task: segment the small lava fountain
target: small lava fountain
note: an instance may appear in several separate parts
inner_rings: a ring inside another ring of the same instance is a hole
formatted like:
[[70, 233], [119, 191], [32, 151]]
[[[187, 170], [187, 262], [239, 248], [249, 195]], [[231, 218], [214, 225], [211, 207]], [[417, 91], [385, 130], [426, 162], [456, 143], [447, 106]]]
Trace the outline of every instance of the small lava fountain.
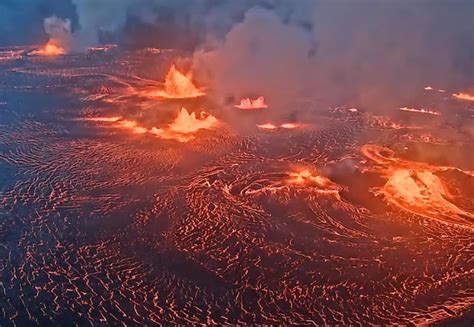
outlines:
[[239, 105], [234, 106], [239, 109], [248, 110], [259, 109], [268, 108], [268, 106], [265, 102], [265, 97], [261, 96], [254, 100], [247, 98], [241, 100]]
[[63, 55], [67, 52], [64, 48], [60, 46], [59, 42], [53, 39], [52, 39], [48, 41], [48, 43], [41, 48], [30, 53], [31, 55], [48, 56], [56, 56]]

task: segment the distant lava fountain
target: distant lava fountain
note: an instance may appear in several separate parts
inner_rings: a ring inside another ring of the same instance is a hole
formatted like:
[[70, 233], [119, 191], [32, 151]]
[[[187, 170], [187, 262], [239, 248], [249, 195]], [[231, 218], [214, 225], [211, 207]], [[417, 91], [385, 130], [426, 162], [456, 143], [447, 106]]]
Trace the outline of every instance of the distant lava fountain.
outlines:
[[301, 127], [301, 125], [294, 123], [285, 123], [278, 125], [276, 125], [272, 123], [267, 123], [263, 124], [259, 124], [256, 126], [260, 129], [265, 130], [276, 130], [281, 128], [282, 129], [293, 129]]
[[241, 99], [240, 104], [235, 106], [236, 108], [246, 110], [259, 109], [268, 108], [268, 106], [265, 102], [265, 97], [261, 96], [254, 100], [253, 100], [249, 98]]
[[473, 95], [466, 93], [456, 93], [452, 95], [454, 96], [453, 97], [459, 100], [468, 101], [474, 101], [474, 95]]
[[214, 129], [218, 124], [217, 118], [205, 112], [201, 112], [197, 117], [195, 112], [189, 113], [185, 108], [181, 108], [175, 120], [165, 128], [152, 128], [149, 132], [163, 139], [170, 139], [182, 142], [188, 142], [196, 137], [192, 134], [202, 129]]
[[160, 90], [152, 92], [151, 95], [158, 97], [173, 99], [179, 99], [194, 98], [206, 95], [205, 93], [193, 84], [192, 72], [184, 73], [178, 70], [175, 65], [172, 65], [166, 77], [164, 85], [164, 90]]
[[50, 39], [48, 43], [41, 48], [30, 53], [32, 55], [49, 56], [53, 56], [64, 55], [66, 52], [66, 50], [60, 46], [58, 42], [53, 39]]

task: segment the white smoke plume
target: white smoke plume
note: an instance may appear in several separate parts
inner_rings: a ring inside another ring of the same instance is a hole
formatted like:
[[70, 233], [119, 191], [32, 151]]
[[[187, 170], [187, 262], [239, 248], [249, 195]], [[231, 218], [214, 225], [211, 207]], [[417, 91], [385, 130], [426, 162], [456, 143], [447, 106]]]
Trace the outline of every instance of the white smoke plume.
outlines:
[[314, 56], [315, 47], [312, 33], [295, 25], [283, 22], [281, 17], [271, 10], [256, 7], [251, 9], [246, 13], [243, 21], [234, 26], [222, 41], [217, 41], [210, 50], [202, 49], [197, 50], [194, 55], [194, 70], [201, 74], [201, 78], [207, 79], [212, 85], [211, 89], [223, 99], [229, 99], [237, 101], [245, 97], [265, 96], [274, 108], [287, 105], [299, 98], [304, 99], [310, 86], [308, 82], [315, 71], [311, 68], [316, 64]]
[[112, 36], [127, 46], [143, 46], [172, 47], [191, 51], [192, 62], [198, 78], [210, 85], [219, 101], [228, 102], [237, 101], [239, 97], [266, 96], [271, 106], [288, 107], [288, 100], [319, 101], [332, 105], [346, 104], [371, 110], [399, 107], [413, 100], [420, 89], [429, 84], [456, 89], [474, 85], [474, 1], [460, 0], [455, 3], [440, 0], [424, 1], [356, 1], [276, 0], [72, 0], [75, 5], [78, 19], [72, 35], [73, 49], [79, 52]]

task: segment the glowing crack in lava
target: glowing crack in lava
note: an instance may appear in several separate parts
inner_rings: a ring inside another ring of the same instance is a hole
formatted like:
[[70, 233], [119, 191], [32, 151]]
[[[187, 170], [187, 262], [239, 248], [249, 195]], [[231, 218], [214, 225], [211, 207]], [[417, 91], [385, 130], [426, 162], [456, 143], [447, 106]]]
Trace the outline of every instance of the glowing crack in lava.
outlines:
[[453, 97], [459, 100], [468, 101], [474, 101], [474, 95], [473, 95], [466, 93], [456, 93], [452, 95], [454, 96]]
[[197, 117], [195, 112], [189, 113], [185, 108], [181, 108], [175, 120], [165, 128], [159, 128], [153, 127], [149, 132], [163, 139], [170, 139], [182, 142], [187, 142], [195, 138], [193, 134], [202, 129], [213, 129], [218, 125], [218, 121], [216, 117], [205, 112], [201, 112]]
[[441, 115], [441, 113], [434, 111], [426, 109], [419, 109], [413, 108], [403, 107], [399, 109], [401, 111], [417, 113], [427, 114], [436, 115]]
[[236, 108], [246, 110], [261, 109], [268, 108], [268, 106], [265, 102], [265, 97], [261, 96], [254, 100], [253, 100], [249, 98], [241, 99], [240, 104], [235, 106]]
[[448, 222], [466, 226], [470, 225], [470, 220], [474, 219], [474, 214], [461, 208], [452, 202], [453, 198], [444, 182], [436, 173], [451, 170], [455, 170], [472, 177], [472, 173], [463, 171], [453, 167], [440, 167], [432, 166], [427, 164], [398, 159], [390, 149], [375, 145], [365, 145], [362, 150], [365, 156], [373, 161], [377, 166], [373, 168], [369, 168], [370, 171], [375, 171], [387, 179], [383, 186], [372, 189], [372, 192], [376, 195], [381, 195], [387, 203], [394, 205], [402, 209], [426, 218], [435, 219], [442, 222]]
[[178, 70], [175, 65], [172, 65], [166, 77], [164, 85], [164, 90], [153, 91], [151, 94], [156, 97], [159, 97], [173, 99], [179, 99], [194, 98], [206, 95], [202, 90], [201, 90], [193, 83], [192, 72], [184, 73]]
[[54, 56], [63, 55], [66, 53], [65, 49], [60, 46], [58, 42], [53, 39], [50, 39], [46, 45], [39, 49], [30, 53], [31, 55], [50, 56]]

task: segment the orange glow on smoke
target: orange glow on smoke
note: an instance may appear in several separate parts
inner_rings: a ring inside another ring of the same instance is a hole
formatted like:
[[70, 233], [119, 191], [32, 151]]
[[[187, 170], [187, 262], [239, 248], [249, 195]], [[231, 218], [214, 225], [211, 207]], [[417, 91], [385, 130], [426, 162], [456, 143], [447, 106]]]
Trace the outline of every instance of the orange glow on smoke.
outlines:
[[192, 78], [192, 72], [184, 73], [178, 70], [174, 64], [170, 69], [166, 77], [164, 85], [164, 90], [160, 90], [153, 92], [153, 96], [174, 99], [180, 99], [200, 97], [206, 94], [194, 85]]
[[53, 39], [50, 39], [47, 44], [41, 48], [37, 50], [32, 52], [31, 54], [35, 55], [48, 56], [55, 56], [62, 55], [66, 53], [65, 49], [60, 46], [58, 42]]
[[261, 96], [254, 100], [253, 100], [249, 98], [241, 99], [240, 104], [235, 106], [237, 108], [246, 110], [259, 109], [268, 108], [268, 106], [265, 102], [265, 97]]
[[473, 95], [466, 93], [455, 93], [457, 94], [453, 94], [453, 97], [459, 100], [470, 101], [474, 101], [474, 95]]
[[401, 111], [417, 113], [429, 114], [434, 115], [441, 115], [441, 113], [435, 111], [424, 109], [419, 109], [413, 108], [403, 107], [399, 109]]

